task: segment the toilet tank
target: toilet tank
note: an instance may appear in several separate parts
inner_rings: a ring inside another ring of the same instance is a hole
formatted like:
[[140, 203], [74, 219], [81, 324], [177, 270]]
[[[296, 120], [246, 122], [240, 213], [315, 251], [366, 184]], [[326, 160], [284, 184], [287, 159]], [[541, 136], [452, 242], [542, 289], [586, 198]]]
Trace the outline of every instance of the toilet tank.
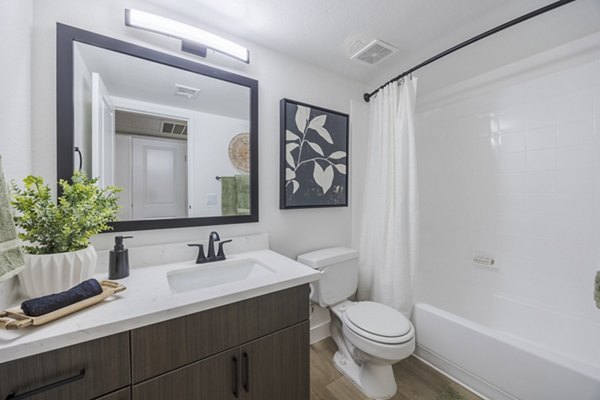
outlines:
[[334, 247], [315, 251], [303, 254], [298, 257], [297, 261], [313, 268], [321, 272], [321, 278], [312, 284], [313, 288], [311, 295], [311, 301], [318, 304], [322, 307], [327, 307], [338, 303], [345, 300], [356, 292], [358, 283], [358, 253], [356, 250], [342, 247]]

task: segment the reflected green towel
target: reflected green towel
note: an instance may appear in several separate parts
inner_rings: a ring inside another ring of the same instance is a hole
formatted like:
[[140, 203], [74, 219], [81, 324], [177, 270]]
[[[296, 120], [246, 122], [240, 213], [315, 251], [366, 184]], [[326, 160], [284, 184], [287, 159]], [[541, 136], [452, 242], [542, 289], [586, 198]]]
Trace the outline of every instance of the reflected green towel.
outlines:
[[8, 189], [4, 177], [1, 164], [1, 156], [0, 158], [0, 281], [5, 280], [19, 273], [24, 266], [23, 259], [17, 239], [17, 234], [10, 205], [10, 201]]
[[598, 271], [596, 272], [595, 283], [595, 289], [594, 296], [597, 308], [600, 308], [600, 271]]
[[250, 204], [249, 181], [249, 175], [235, 175], [235, 182], [236, 186], [237, 200], [236, 213], [239, 215], [249, 215]]
[[220, 180], [221, 184], [221, 203], [222, 215], [225, 216], [237, 215], [237, 198], [236, 181], [234, 177], [222, 176]]
[[223, 216], [240, 215], [250, 215], [249, 175], [235, 175], [234, 177], [222, 176], [221, 179], [221, 207]]

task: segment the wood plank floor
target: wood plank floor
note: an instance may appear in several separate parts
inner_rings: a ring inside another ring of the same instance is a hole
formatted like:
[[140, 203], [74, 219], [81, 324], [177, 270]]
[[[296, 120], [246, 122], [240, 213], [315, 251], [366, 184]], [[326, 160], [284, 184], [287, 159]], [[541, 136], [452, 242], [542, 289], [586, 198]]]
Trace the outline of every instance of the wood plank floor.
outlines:
[[[398, 390], [392, 400], [482, 400], [482, 399], [422, 362], [412, 356], [394, 365], [394, 374], [397, 382]], [[333, 365], [332, 357], [337, 349], [335, 344], [330, 337], [311, 346], [310, 355], [311, 389], [311, 400], [365, 400], [369, 399], [347, 379], [340, 374]]]

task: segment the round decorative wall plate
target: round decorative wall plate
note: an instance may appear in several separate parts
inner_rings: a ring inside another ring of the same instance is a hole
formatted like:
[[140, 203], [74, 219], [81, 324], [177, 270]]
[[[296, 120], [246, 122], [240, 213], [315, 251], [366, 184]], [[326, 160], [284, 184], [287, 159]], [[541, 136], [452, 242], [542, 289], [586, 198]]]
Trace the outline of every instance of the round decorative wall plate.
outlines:
[[233, 137], [229, 144], [229, 157], [234, 167], [242, 172], [249, 173], [250, 167], [250, 158], [249, 137], [249, 133], [240, 133]]

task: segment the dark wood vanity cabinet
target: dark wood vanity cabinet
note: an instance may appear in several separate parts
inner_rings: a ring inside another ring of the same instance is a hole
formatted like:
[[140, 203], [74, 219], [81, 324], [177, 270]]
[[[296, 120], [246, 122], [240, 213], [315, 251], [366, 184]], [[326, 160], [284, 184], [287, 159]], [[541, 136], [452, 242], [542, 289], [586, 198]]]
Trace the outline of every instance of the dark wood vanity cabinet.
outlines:
[[164, 400], [168, 399], [189, 400], [227, 400], [231, 399], [264, 400], [309, 400], [309, 331], [308, 320], [249, 343], [193, 363], [144, 382], [133, 387], [133, 400]]
[[309, 400], [309, 326], [308, 285], [303, 285], [141, 328], [131, 331], [133, 383], [133, 400], [167, 400], [166, 393], [172, 393], [174, 399], [183, 400], [274, 399]]
[[309, 324], [308, 285], [302, 285], [133, 330], [72, 346], [0, 364], [0, 399], [16, 399], [25, 394], [31, 400], [129, 400], [236, 400], [309, 400]]

